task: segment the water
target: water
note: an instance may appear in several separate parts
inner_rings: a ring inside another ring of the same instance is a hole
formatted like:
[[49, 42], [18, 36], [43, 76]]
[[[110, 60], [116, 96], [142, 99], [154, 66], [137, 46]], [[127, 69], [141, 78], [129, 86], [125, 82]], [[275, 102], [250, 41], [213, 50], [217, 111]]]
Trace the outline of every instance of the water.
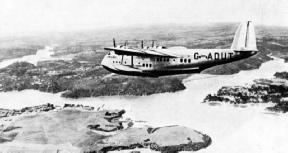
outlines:
[[32, 90], [28, 90], [19, 92], [14, 92], [0, 93], [0, 107], [5, 108], [19, 108], [47, 103], [52, 103], [62, 105], [65, 103], [71, 103], [88, 105], [96, 107], [102, 107], [103, 103], [105, 109], [124, 109], [128, 112], [124, 116], [137, 120], [148, 121], [144, 124], [151, 126], [181, 125], [189, 127], [207, 134], [212, 137], [212, 145], [205, 149], [200, 150], [199, 153], [204, 153], [219, 152], [223, 153], [228, 152], [238, 152], [269, 153], [273, 152], [282, 153], [287, 152], [288, 147], [285, 142], [288, 142], [288, 115], [284, 114], [271, 114], [265, 113], [264, 109], [273, 104], [257, 104], [253, 105], [249, 104], [244, 107], [239, 107], [229, 104], [222, 104], [215, 106], [211, 106], [202, 102], [206, 95], [214, 93], [223, 86], [230, 86], [252, 84], [254, 79], [261, 78], [272, 79], [275, 72], [286, 71], [288, 68], [288, 64], [284, 64], [284, 60], [276, 59], [263, 64], [258, 70], [243, 71], [234, 75], [217, 76], [201, 74], [193, 75], [183, 81], [187, 88], [186, 90], [174, 93], [155, 94], [155, 95], [130, 98], [117, 96], [111, 97], [89, 98], [85, 98], [74, 100], [61, 98], [60, 93], [56, 94], [44, 93]]
[[35, 55], [32, 55], [24, 56], [20, 58], [8, 59], [1, 62], [0, 63], [0, 69], [5, 67], [16, 62], [27, 62], [31, 63], [35, 65], [40, 61], [53, 60], [67, 60], [67, 58], [65, 57], [56, 57], [50, 56], [54, 54], [53, 47], [49, 46], [44, 47], [46, 48], [37, 51]]

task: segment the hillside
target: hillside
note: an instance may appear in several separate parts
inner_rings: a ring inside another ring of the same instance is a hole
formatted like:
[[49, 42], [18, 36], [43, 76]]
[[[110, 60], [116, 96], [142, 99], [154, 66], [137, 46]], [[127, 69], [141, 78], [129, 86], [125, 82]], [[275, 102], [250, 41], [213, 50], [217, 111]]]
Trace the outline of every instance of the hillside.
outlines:
[[75, 82], [71, 90], [62, 94], [62, 96], [68, 98], [91, 97], [105, 96], [122, 95], [133, 95], [138, 96], [155, 94], [159, 93], [172, 92], [180, 91], [186, 89], [182, 82], [182, 78], [186, 78], [186, 75], [177, 76], [173, 76], [157, 78], [144, 78], [124, 76], [115, 76], [110, 76], [106, 77], [96, 80], [92, 78], [86, 78], [78, 80]]
[[[133, 128], [133, 122], [126, 120], [122, 121], [122, 115], [126, 112], [123, 110], [109, 110], [89, 111], [79, 108], [66, 107], [62, 110], [36, 113], [32, 113], [20, 116], [9, 124], [0, 134], [0, 139], [3, 140], [0, 144], [0, 151], [6, 149], [9, 151], [19, 151], [24, 149], [28, 151], [34, 151], [38, 150], [39, 152], [52, 151], [79, 151], [92, 152], [99, 151], [106, 152], [114, 150], [118, 150], [133, 149], [137, 147], [151, 149], [157, 151], [181, 151], [179, 150], [196, 151], [208, 147], [212, 141], [209, 136], [188, 128], [180, 126], [173, 126], [153, 128], [151, 127]], [[1, 123], [6, 118], [0, 118]], [[52, 145], [56, 148], [47, 148]]]

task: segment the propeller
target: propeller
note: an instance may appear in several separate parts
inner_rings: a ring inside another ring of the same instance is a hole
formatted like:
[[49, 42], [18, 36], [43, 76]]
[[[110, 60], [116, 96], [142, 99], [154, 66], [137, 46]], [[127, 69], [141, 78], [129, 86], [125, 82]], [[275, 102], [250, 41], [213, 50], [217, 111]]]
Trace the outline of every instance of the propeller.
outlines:
[[126, 40], [124, 44], [124, 47], [127, 48], [128, 44], [128, 40]]
[[113, 46], [116, 47], [116, 43], [114, 37], [113, 40]]
[[152, 49], [154, 46], [154, 40], [152, 40]]
[[141, 48], [143, 49], [144, 48], [143, 39], [141, 42]]

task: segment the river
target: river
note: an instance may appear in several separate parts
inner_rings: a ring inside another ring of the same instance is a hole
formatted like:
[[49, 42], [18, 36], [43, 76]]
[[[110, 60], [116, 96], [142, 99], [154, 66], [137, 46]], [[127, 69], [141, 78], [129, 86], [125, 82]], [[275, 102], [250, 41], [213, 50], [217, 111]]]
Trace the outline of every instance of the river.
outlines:
[[37, 51], [35, 55], [31, 55], [20, 57], [22, 58], [7, 59], [0, 62], [0, 69], [5, 67], [16, 62], [20, 62], [25, 61], [31, 63], [35, 65], [40, 61], [53, 60], [70, 60], [68, 59], [74, 56], [56, 56], [58, 57], [51, 56], [54, 54], [53, 47], [49, 46], [47, 46], [43, 49], [41, 49]]
[[154, 126], [181, 125], [189, 127], [209, 135], [212, 139], [212, 145], [197, 152], [202, 153], [212, 153], [216, 152], [221, 153], [231, 152], [236, 153], [248, 152], [259, 153], [269, 153], [274, 152], [281, 153], [287, 152], [288, 148], [286, 144], [288, 141], [288, 115], [284, 114], [278, 114], [268, 113], [264, 111], [265, 107], [273, 104], [254, 104], [240, 105], [223, 104], [211, 106], [202, 102], [206, 95], [214, 93], [223, 86], [230, 86], [252, 84], [254, 79], [261, 78], [273, 78], [274, 73], [288, 70], [288, 64], [284, 63], [284, 60], [275, 58], [274, 60], [262, 64], [260, 68], [255, 70], [243, 71], [237, 74], [231, 75], [218, 76], [203, 74], [196, 74], [184, 80], [184, 84], [188, 88], [183, 91], [172, 93], [155, 94], [150, 96], [134, 97], [133, 98], [120, 96], [93, 98], [69, 99], [61, 98], [60, 93], [56, 94], [45, 93], [32, 90], [27, 90], [19, 92], [12, 92], [0, 93], [0, 108], [19, 108], [47, 103], [53, 103], [59, 105], [66, 103], [71, 103], [88, 105], [96, 107], [101, 107], [104, 103], [104, 108], [109, 109], [124, 109], [128, 112], [124, 116], [136, 120], [147, 121], [144, 125]]

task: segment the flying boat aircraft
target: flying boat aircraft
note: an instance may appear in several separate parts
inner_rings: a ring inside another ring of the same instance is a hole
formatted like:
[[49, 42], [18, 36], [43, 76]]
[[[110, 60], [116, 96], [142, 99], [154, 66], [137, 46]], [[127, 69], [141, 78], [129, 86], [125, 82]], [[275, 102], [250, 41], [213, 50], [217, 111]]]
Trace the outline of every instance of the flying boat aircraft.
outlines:
[[103, 49], [110, 51], [104, 58], [101, 63], [102, 66], [109, 71], [119, 74], [128, 75], [139, 76], [156, 77], [168, 75], [172, 75], [190, 73], [199, 73], [206, 69], [217, 65], [224, 64], [236, 61], [250, 57], [254, 55], [258, 52], [256, 44], [256, 39], [255, 35], [254, 26], [251, 21], [241, 22], [236, 32], [230, 49], [188, 49], [184, 47], [176, 47], [166, 48], [162, 46], [154, 46], [154, 41], [152, 41], [152, 47], [143, 47], [143, 40], [140, 48], [133, 48], [128, 46], [126, 41], [124, 45], [116, 45], [115, 39], [113, 39], [113, 47], [108, 47]]

